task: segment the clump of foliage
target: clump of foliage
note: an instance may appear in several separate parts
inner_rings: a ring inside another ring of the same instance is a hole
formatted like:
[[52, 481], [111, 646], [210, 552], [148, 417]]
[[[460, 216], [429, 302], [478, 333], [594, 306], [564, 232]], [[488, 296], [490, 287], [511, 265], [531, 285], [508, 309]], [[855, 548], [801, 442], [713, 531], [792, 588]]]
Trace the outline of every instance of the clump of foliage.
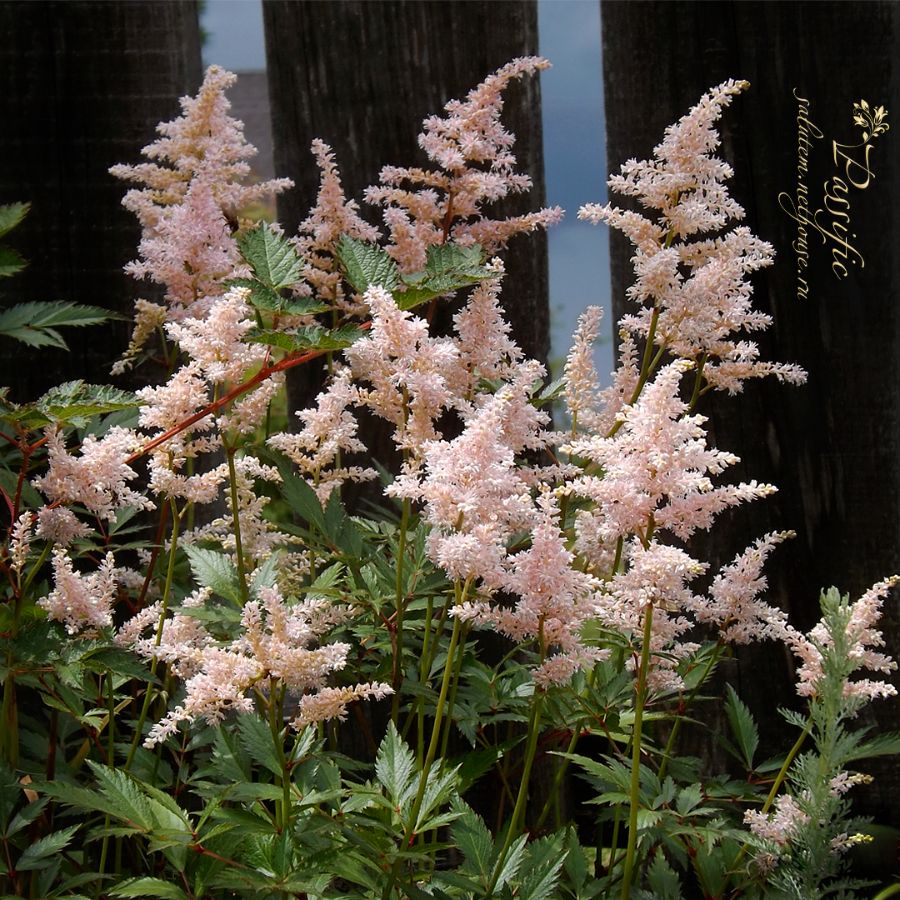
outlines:
[[[136, 185], [125, 197], [144, 231], [132, 274], [162, 285], [163, 303], [137, 302], [134, 336], [117, 369], [162, 362], [163, 378], [134, 394], [73, 381], [32, 402], [0, 406], [6, 534], [3, 547], [0, 875], [7, 896], [102, 897], [516, 898], [814, 896], [857, 890], [844, 871], [844, 850], [863, 839], [845, 794], [864, 777], [848, 768], [861, 758], [896, 751], [897, 739], [850, 727], [862, 704], [895, 689], [856, 673], [892, 671], [877, 624], [890, 578], [855, 602], [826, 592], [821, 623], [804, 635], [763, 598], [765, 559], [790, 533], [765, 534], [697, 590], [708, 564], [693, 555], [690, 538], [731, 507], [771, 495], [774, 485], [719, 481], [736, 456], [709, 445], [699, 408], [709, 391], [739, 392], [747, 378], [805, 379], [799, 367], [762, 360], [748, 334], [771, 323], [751, 305], [751, 275], [772, 262], [772, 248], [744, 227], [731, 227], [743, 212], [728, 192], [729, 165], [715, 156], [718, 118], [746, 83], [726, 81], [671, 128], [649, 162], [628, 162], [609, 185], [640, 202], [647, 214], [588, 204], [580, 215], [624, 230], [635, 246], [634, 312], [623, 318], [620, 360], [611, 387], [601, 391], [592, 360], [600, 311], [586, 310], [558, 385], [513, 342], [501, 303], [506, 242], [560, 218], [556, 208], [506, 220], [490, 218], [491, 202], [529, 187], [500, 118], [504, 87], [547, 67], [546, 60], [515, 59], [425, 124], [420, 140], [427, 168], [385, 168], [365, 199], [382, 210], [382, 229], [366, 221], [342, 190], [334, 154], [319, 140], [312, 147], [322, 180], [316, 204], [296, 235], [242, 219], [241, 208], [288, 183], [247, 184], [249, 148], [224, 96], [234, 77], [213, 66], [200, 91], [145, 151], [147, 162], [113, 169]], [[784, 759], [760, 764], [754, 718], [732, 689], [726, 698], [731, 750], [747, 778], [711, 775], [678, 752], [680, 726], [731, 645], [781, 640], [799, 657], [798, 692], [809, 701], [809, 718], [788, 714], [801, 733]], [[293, 432], [270, 433], [269, 411], [289, 370], [320, 357], [329, 366], [327, 385]], [[393, 473], [368, 455], [356, 417], [362, 411], [388, 421], [403, 464]], [[35, 346], [58, 341], [54, 325], [86, 323], [93, 313], [61, 308], [20, 327]], [[593, 788], [577, 828], [558, 799], [572, 766]], [[365, 516], [344, 507], [344, 483], [379, 481], [383, 506]], [[453, 303], [453, 333], [433, 334], [430, 313], [437, 303]], [[546, 407], [561, 397], [572, 427], [554, 432]], [[538, 795], [532, 777], [538, 760], [552, 772], [549, 791]], [[25, 211], [18, 206], [0, 213], [6, 231]]]

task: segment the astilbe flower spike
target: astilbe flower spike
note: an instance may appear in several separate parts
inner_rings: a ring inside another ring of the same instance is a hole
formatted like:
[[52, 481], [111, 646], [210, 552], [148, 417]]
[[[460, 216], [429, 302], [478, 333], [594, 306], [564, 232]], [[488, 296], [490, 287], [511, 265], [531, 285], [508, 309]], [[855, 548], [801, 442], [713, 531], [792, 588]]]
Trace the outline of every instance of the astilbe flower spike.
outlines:
[[730, 165], [713, 155], [720, 142], [715, 126], [722, 112], [736, 94], [748, 87], [748, 83], [730, 80], [709, 91], [691, 111], [669, 130], [650, 161], [630, 160], [621, 167], [621, 175], [609, 178], [612, 191], [637, 199], [642, 206], [655, 212], [656, 219], [609, 205], [588, 204], [579, 209], [579, 218], [608, 224], [624, 233], [636, 248], [632, 261], [638, 279], [626, 293], [641, 307], [637, 313], [623, 317], [621, 327], [637, 337], [650, 338], [676, 356], [704, 363], [703, 375], [708, 386], [737, 394], [746, 379], [772, 375], [790, 383], [803, 383], [806, 373], [797, 365], [760, 361], [756, 342], [736, 339], [737, 333], [763, 330], [771, 324], [771, 316], [752, 309], [749, 274], [772, 263], [773, 248], [742, 226], [714, 239], [689, 240], [699, 233], [716, 234], [745, 212], [729, 195], [726, 183], [733, 173]]
[[[257, 152], [244, 138], [242, 124], [228, 115], [230, 104], [224, 92], [235, 83], [237, 77], [217, 66], [210, 66], [197, 96], [181, 99], [182, 116], [158, 126], [161, 137], [142, 150], [145, 157], [152, 161], [133, 165], [116, 165], [110, 171], [114, 176], [143, 185], [127, 192], [122, 204], [137, 216], [142, 228], [141, 258], [125, 268], [137, 278], [148, 278], [165, 286], [170, 315], [199, 314], [204, 308], [205, 298], [225, 293], [224, 281], [238, 274], [239, 257], [231, 223], [242, 208], [269, 195], [279, 193], [293, 184], [288, 178], [252, 184], [246, 183], [251, 172], [248, 162]], [[136, 356], [140, 334], [136, 333], [127, 358]]]
[[514, 80], [550, 67], [548, 61], [535, 56], [512, 60], [471, 91], [465, 101], [453, 100], [445, 105], [445, 117], [433, 116], [426, 119], [418, 142], [437, 169], [386, 166], [381, 170], [381, 184], [365, 190], [366, 201], [385, 206], [384, 221], [392, 240], [387, 249], [405, 273], [424, 269], [427, 248], [450, 240], [459, 244], [479, 244], [489, 255], [505, 245], [512, 236], [557, 223], [563, 215], [559, 206], [501, 220], [486, 218], [482, 208], [487, 204], [530, 189], [531, 177], [515, 172], [514, 136], [504, 128], [499, 118], [503, 107], [503, 91]]
[[[350, 647], [342, 643], [317, 643], [330, 628], [348, 618], [352, 610], [314, 598], [289, 603], [274, 586], [259, 589], [258, 598], [247, 601], [242, 610], [239, 633], [230, 641], [216, 641], [201, 624], [186, 623], [184, 615], [166, 619], [159, 641], [148, 641], [140, 636], [145, 627], [155, 627], [155, 620], [143, 613], [121, 631], [120, 643], [130, 644], [142, 655], [163, 659], [174, 665], [174, 671], [185, 678], [186, 698], [151, 729], [144, 746], [152, 747], [175, 732], [180, 722], [199, 718], [216, 725], [231, 711], [246, 712], [253, 710], [253, 689], [264, 690], [276, 681], [301, 698], [299, 713], [292, 724], [298, 729], [315, 722], [344, 715], [347, 703], [356, 698], [387, 696], [393, 690], [387, 684], [373, 683], [360, 684], [336, 691], [327, 685], [329, 675], [344, 668]], [[204, 602], [202, 594], [194, 598], [191, 605]]]

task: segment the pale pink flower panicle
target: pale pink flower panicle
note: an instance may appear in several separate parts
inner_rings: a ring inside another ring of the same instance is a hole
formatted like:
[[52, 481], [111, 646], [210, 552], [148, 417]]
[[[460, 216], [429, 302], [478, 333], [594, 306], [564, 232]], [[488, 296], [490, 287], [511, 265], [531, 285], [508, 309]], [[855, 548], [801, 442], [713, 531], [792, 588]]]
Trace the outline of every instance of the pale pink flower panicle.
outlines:
[[557, 223], [563, 212], [557, 207], [500, 220], [485, 217], [484, 205], [530, 189], [531, 177], [515, 171], [516, 159], [512, 152], [515, 137], [502, 126], [503, 91], [514, 80], [550, 67], [547, 61], [536, 56], [512, 60], [471, 91], [465, 101], [452, 100], [445, 105], [445, 116], [431, 116], [424, 121], [419, 143], [436, 169], [385, 166], [381, 173], [381, 184], [366, 189], [365, 200], [385, 207], [384, 218], [392, 242], [387, 249], [405, 273], [424, 268], [426, 248], [450, 240], [462, 244], [479, 244], [490, 255], [516, 234]]
[[358, 402], [396, 426], [394, 440], [399, 448], [418, 454], [424, 442], [438, 438], [434, 423], [444, 410], [453, 407], [456, 401], [451, 385], [460, 381], [457, 373], [459, 352], [452, 339], [429, 336], [428, 322], [409, 311], [400, 309], [389, 292], [379, 286], [371, 286], [363, 297], [371, 312], [372, 326], [367, 336], [357, 341], [344, 352], [355, 380], [369, 385], [358, 389]]
[[[891, 657], [877, 649], [884, 646], [883, 634], [877, 627], [881, 616], [883, 600], [900, 581], [900, 576], [893, 576], [874, 585], [856, 601], [848, 605], [841, 600], [840, 612], [845, 622], [841, 642], [846, 645], [847, 676], [843, 686], [844, 696], [857, 698], [861, 701], [897, 695], [897, 689], [888, 682], [868, 678], [850, 679], [853, 674], [861, 670], [889, 674], [897, 669], [897, 664]], [[799, 660], [797, 692], [802, 696], [814, 697], [819, 694], [822, 680], [825, 676], [823, 653], [835, 649], [835, 638], [823, 618], [806, 636], [787, 624], [784, 628], [784, 639]]]
[[579, 535], [577, 549], [590, 560], [605, 558], [608, 547], [619, 539], [646, 532], [649, 523], [684, 540], [698, 529], [707, 529], [723, 509], [775, 492], [773, 485], [757, 483], [714, 485], [712, 478], [739, 460], [735, 455], [707, 446], [703, 415], [688, 414], [688, 406], [678, 393], [682, 375], [693, 367], [682, 359], [662, 369], [654, 380], [646, 385], [637, 401], [619, 411], [620, 428], [612, 437], [582, 436], [570, 441], [563, 449], [593, 463], [603, 476], [590, 473], [574, 478], [569, 490], [592, 501], [592, 508], [581, 513], [577, 524]]
[[795, 536], [793, 531], [771, 533], [755, 542], [716, 575], [710, 588], [708, 598], [703, 598], [693, 610], [699, 622], [717, 627], [724, 642], [742, 644], [771, 638], [779, 640], [783, 637], [786, 615], [782, 610], [772, 607], [758, 596], [768, 585], [762, 570], [767, 558], [774, 548], [785, 540]]
[[314, 139], [311, 149], [321, 173], [320, 185], [316, 203], [298, 229], [295, 245], [304, 263], [304, 279], [318, 300], [343, 309], [356, 309], [344, 295], [343, 276], [334, 258], [339, 240], [343, 234], [368, 243], [375, 243], [380, 236], [379, 230], [359, 217], [357, 203], [345, 197], [333, 150], [321, 140]]
[[112, 612], [116, 597], [115, 563], [112, 553], [107, 553], [98, 570], [92, 573], [83, 575], [75, 571], [66, 549], [59, 547], [53, 551], [53, 589], [48, 596], [37, 601], [37, 605], [46, 611], [51, 620], [62, 622], [69, 634], [93, 635], [112, 624]]
[[375, 469], [344, 465], [342, 455], [364, 452], [366, 448], [357, 436], [358, 424], [349, 407], [359, 403], [359, 390], [352, 382], [349, 369], [340, 369], [327, 388], [319, 394], [316, 406], [297, 412], [304, 426], [298, 433], [277, 433], [268, 439], [268, 445], [283, 452], [298, 468], [303, 478], [313, 489], [324, 506], [333, 490], [346, 481], [367, 481], [377, 477]]
[[743, 218], [744, 211], [729, 195], [726, 183], [733, 173], [730, 165], [713, 155], [720, 142], [715, 126], [724, 108], [748, 83], [729, 80], [708, 92], [689, 113], [669, 129], [651, 161], [628, 160], [609, 181], [610, 190], [637, 199], [655, 218], [609, 205], [587, 204], [580, 209], [579, 218], [620, 229], [636, 247], [632, 262], [637, 278], [626, 294], [640, 306], [636, 313], [622, 317], [621, 326], [636, 337], [649, 337], [652, 322], [655, 343], [675, 356], [704, 362], [703, 375], [707, 386], [737, 394], [746, 379], [771, 375], [790, 383], [803, 383], [806, 373], [797, 365], [760, 361], [757, 343], [736, 337], [739, 333], [763, 330], [771, 326], [771, 316], [752, 309], [749, 275], [773, 262], [773, 248], [743, 227], [706, 240], [690, 240], [700, 233], [714, 234], [723, 230], [732, 220]]
[[775, 810], [768, 814], [753, 810], [745, 811], [744, 822], [749, 825], [752, 833], [761, 839], [775, 844], [778, 848], [782, 848], [792, 840], [800, 829], [811, 821], [809, 816], [791, 795], [784, 794], [775, 799]]
[[136, 215], [142, 227], [141, 258], [125, 268], [137, 278], [148, 278], [165, 286], [167, 300], [176, 316], [188, 311], [195, 315], [203, 309], [205, 298], [223, 293], [225, 280], [241, 273], [232, 223], [241, 209], [270, 194], [279, 193], [292, 184], [285, 178], [254, 184], [246, 183], [250, 174], [249, 159], [257, 152], [244, 138], [242, 124], [228, 115], [230, 104], [224, 92], [236, 82], [236, 76], [216, 66], [209, 67], [197, 97], [181, 99], [182, 116], [157, 126], [161, 136], [142, 151], [149, 162], [133, 165], [116, 165], [109, 171], [117, 177], [143, 185], [127, 192], [122, 204]]
[[[128, 459], [142, 443], [134, 431], [115, 426], [99, 438], [93, 435], [86, 436], [77, 455], [70, 454], [66, 447], [63, 432], [52, 426], [47, 429], [48, 471], [33, 480], [34, 485], [55, 504], [80, 504], [97, 517], [111, 522], [122, 508], [153, 509], [155, 504], [128, 485], [137, 477], [137, 473], [129, 466]], [[41, 524], [47, 528], [46, 518]]]
[[373, 683], [336, 689], [328, 684], [329, 677], [346, 666], [349, 644], [320, 642], [328, 629], [351, 616], [351, 609], [334, 605], [324, 610], [317, 598], [288, 604], [276, 587], [260, 588], [258, 598], [248, 601], [243, 608], [239, 634], [229, 642], [214, 641], [202, 624], [189, 624], [176, 618], [165, 623], [158, 647], [139, 638], [141, 628], [154, 623], [146, 616], [128, 630], [127, 637], [141, 653], [167, 659], [185, 676], [185, 699], [152, 728], [144, 746], [153, 746], [175, 732], [180, 722], [199, 718], [216, 725], [230, 712], [250, 712], [254, 708], [252, 690], [265, 690], [276, 680], [300, 698], [299, 714], [292, 724], [298, 729], [313, 722], [344, 716], [347, 704], [357, 698], [387, 696], [392, 690], [389, 685]]

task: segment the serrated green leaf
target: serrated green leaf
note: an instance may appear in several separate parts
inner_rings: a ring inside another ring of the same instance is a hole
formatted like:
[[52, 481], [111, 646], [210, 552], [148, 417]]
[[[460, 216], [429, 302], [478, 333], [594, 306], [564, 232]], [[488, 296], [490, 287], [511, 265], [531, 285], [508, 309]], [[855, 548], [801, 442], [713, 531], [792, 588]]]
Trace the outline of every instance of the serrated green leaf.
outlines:
[[680, 815], [685, 816], [698, 807], [703, 800], [701, 788], [700, 784], [693, 784], [682, 789], [678, 794], [676, 802], [676, 810]]
[[859, 743], [855, 748], [850, 749], [844, 758], [847, 762], [876, 757], [900, 754], [900, 732], [889, 732], [876, 735]]
[[350, 346], [363, 335], [364, 331], [354, 326], [345, 326], [333, 331], [317, 325], [311, 325], [289, 332], [266, 329], [254, 329], [247, 334], [245, 340], [250, 343], [261, 343], [269, 346], [273, 346], [291, 353], [306, 352], [314, 350], [330, 351], [344, 349]]
[[483, 820], [465, 802], [459, 801], [460, 814], [450, 829], [451, 838], [464, 857], [464, 862], [459, 872], [480, 876], [486, 887], [492, 872], [495, 850], [492, 837]]
[[672, 868], [661, 851], [657, 851], [652, 862], [648, 868], [647, 878], [650, 889], [655, 900], [679, 900], [683, 896], [680, 881], [677, 874]]
[[502, 887], [515, 878], [524, 860], [527, 840], [527, 835], [522, 835], [514, 841], [507, 854], [496, 880], [495, 889], [499, 891]]
[[749, 709], [741, 700], [731, 685], [727, 685], [726, 711], [729, 723], [741, 754], [742, 760], [748, 771], [753, 770], [753, 759], [759, 743], [759, 736], [757, 726]]
[[272, 732], [267, 723], [252, 713], [247, 713], [238, 716], [235, 721], [238, 739], [250, 758], [264, 767], [275, 776], [280, 776], [282, 772], [282, 767], [273, 738]]
[[80, 824], [75, 824], [40, 839], [30, 844], [24, 851], [15, 864], [16, 870], [23, 871], [43, 868], [55, 861], [54, 857], [64, 848], [68, 845], [80, 827]]
[[428, 247], [426, 267], [423, 271], [401, 277], [405, 290], [396, 292], [395, 299], [400, 309], [410, 309], [420, 304], [469, 286], [497, 275], [483, 265], [483, 253], [478, 245], [464, 247], [454, 244], [445, 244]]
[[22, 303], [0, 312], [0, 335], [18, 340], [33, 347], [53, 346], [62, 349], [68, 349], [64, 339], [55, 329], [59, 327], [79, 327], [98, 324], [113, 318], [121, 318], [101, 308], [68, 302], [54, 301]]
[[154, 823], [150, 804], [147, 798], [142, 794], [134, 780], [124, 773], [89, 760], [88, 763], [98, 782], [101, 792], [113, 805], [116, 810], [115, 817], [138, 826], [145, 831], [150, 831]]
[[188, 900], [187, 896], [183, 890], [174, 883], [157, 878], [146, 876], [126, 880], [107, 890], [111, 896], [131, 898], [139, 898], [150, 897], [162, 900]]
[[17, 202], [13, 203], [0, 205], [0, 237], [3, 237], [20, 224], [30, 210], [31, 204], [27, 202]]
[[568, 852], [563, 846], [564, 831], [535, 842], [528, 847], [528, 852], [520, 887], [516, 895], [519, 900], [546, 900], [553, 895], [560, 877], [560, 873]]
[[231, 559], [224, 553], [187, 544], [184, 549], [189, 560], [192, 571], [198, 583], [202, 586], [210, 588], [216, 594], [236, 604], [240, 604], [242, 595], [240, 590], [237, 571]]
[[6, 246], [0, 246], [0, 277], [9, 277], [16, 274], [25, 268], [27, 264], [26, 260], [13, 248]]
[[91, 416], [137, 407], [138, 401], [134, 394], [106, 385], [93, 385], [79, 380], [64, 383], [53, 388], [33, 404], [19, 408], [11, 418], [30, 427], [39, 427], [48, 423], [71, 424], [83, 427]]
[[336, 249], [336, 255], [347, 280], [357, 293], [363, 294], [371, 285], [380, 286], [389, 291], [394, 291], [400, 283], [399, 269], [393, 259], [380, 247], [353, 238], [345, 234], [339, 239]]
[[322, 507], [313, 489], [305, 480], [293, 473], [289, 465], [285, 462], [280, 462], [278, 467], [282, 478], [281, 495], [287, 502], [293, 512], [320, 531], [324, 531], [324, 516]]
[[402, 739], [392, 721], [377, 752], [375, 764], [376, 775], [394, 806], [399, 806], [408, 795], [416, 780], [416, 768], [414, 755]]
[[261, 222], [257, 227], [238, 237], [238, 246], [244, 258], [251, 266], [258, 280], [268, 287], [276, 290], [290, 286], [300, 281], [302, 276], [302, 264], [295, 248], [284, 236], [276, 233], [268, 224]]
[[286, 297], [256, 279], [231, 279], [228, 284], [247, 288], [251, 291], [248, 299], [251, 305], [261, 311], [271, 312], [283, 315], [310, 315], [327, 311], [331, 308], [327, 305], [306, 297]]

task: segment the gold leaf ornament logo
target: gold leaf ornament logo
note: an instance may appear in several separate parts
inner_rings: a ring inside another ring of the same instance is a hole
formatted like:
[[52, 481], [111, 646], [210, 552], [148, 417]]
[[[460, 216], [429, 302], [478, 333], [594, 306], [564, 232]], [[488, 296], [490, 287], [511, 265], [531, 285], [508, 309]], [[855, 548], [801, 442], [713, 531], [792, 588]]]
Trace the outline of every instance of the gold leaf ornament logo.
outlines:
[[865, 98], [853, 104], [853, 123], [862, 128], [862, 134], [863, 142], [866, 143], [889, 130], [890, 126], [886, 121], [888, 112], [883, 106], [879, 106], [872, 110]]

